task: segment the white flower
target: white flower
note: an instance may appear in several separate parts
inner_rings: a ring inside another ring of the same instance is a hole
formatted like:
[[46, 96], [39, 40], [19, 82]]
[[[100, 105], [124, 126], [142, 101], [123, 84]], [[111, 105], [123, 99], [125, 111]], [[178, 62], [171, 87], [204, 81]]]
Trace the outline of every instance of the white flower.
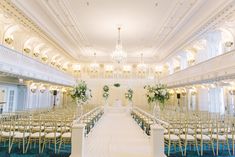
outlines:
[[153, 98], [155, 94], [152, 92], [148, 94], [150, 95], [149, 96], [152, 98]]
[[165, 96], [167, 92], [165, 91], [167, 90], [163, 90], [162, 93], [163, 96]]

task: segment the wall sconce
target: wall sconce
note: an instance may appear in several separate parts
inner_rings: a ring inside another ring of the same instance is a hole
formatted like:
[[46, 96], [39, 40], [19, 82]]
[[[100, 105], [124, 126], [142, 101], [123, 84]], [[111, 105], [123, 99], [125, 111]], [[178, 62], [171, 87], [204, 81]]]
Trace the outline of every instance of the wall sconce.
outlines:
[[231, 95], [235, 95], [235, 89], [231, 90], [229, 90], [229, 94]]
[[61, 63], [57, 63], [56, 66], [57, 68], [61, 68]]
[[81, 70], [81, 65], [79, 64], [74, 64], [73, 67], [73, 71], [76, 72], [80, 72]]
[[36, 52], [33, 53], [34, 56], [37, 57], [41, 54], [40, 53], [36, 51]]
[[67, 91], [66, 88], [62, 88], [61, 92], [62, 91], [64, 93], [68, 92]]
[[132, 69], [130, 65], [124, 65], [123, 67], [123, 71], [129, 73]]
[[11, 44], [12, 44], [14, 40], [13, 41], [13, 37], [7, 37], [4, 39], [6, 43], [10, 45]]
[[32, 51], [31, 50], [30, 48], [24, 48], [23, 51], [28, 54]]
[[48, 58], [48, 56], [44, 54], [45, 55], [42, 55], [41, 59], [43, 60], [41, 61], [47, 62]]
[[41, 85], [39, 88], [40, 92], [43, 93], [47, 90], [46, 89], [44, 85]]
[[37, 86], [33, 83], [32, 85], [31, 83], [30, 89], [32, 93], [35, 93], [37, 89]]
[[105, 71], [108, 72], [112, 73], [113, 71], [113, 66], [111, 65], [106, 65], [105, 67]]
[[52, 60], [51, 63], [51, 65], [55, 65], [56, 61], [54, 60]]
[[156, 66], [155, 69], [155, 73], [160, 74], [162, 73], [163, 69], [163, 67], [161, 66]]
[[18, 78], [20, 84], [23, 84], [24, 82], [25, 81], [21, 78]]
[[99, 66], [100, 68], [99, 64], [96, 63], [92, 63], [90, 66], [90, 71], [93, 72], [98, 72]]
[[232, 47], [233, 46], [233, 42], [229, 41], [227, 41], [226, 43], [225, 41], [225, 46], [228, 47]]
[[189, 59], [188, 62], [189, 65], [193, 65], [195, 61], [195, 59]]
[[187, 92], [185, 88], [184, 87], [181, 91], [181, 94], [184, 96], [186, 96]]

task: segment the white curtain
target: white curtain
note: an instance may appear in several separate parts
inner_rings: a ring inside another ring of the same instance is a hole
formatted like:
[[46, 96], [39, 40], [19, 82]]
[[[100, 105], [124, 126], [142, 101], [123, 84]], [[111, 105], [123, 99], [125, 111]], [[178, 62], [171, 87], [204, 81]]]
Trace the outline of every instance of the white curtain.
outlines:
[[217, 113], [224, 114], [225, 111], [224, 98], [223, 88], [216, 87], [218, 88], [211, 88], [209, 91], [209, 111], [212, 112]]

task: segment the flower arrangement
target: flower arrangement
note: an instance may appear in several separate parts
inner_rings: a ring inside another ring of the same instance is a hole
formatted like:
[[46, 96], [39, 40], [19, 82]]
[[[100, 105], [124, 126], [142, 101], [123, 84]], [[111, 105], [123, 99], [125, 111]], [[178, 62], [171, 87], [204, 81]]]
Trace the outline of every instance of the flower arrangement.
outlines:
[[72, 98], [72, 99], [77, 101], [77, 103], [82, 104], [86, 102], [91, 98], [92, 98], [91, 90], [90, 89], [89, 90], [85, 81], [81, 81], [75, 86], [74, 86], [70, 93], [70, 94]]
[[106, 101], [108, 99], [109, 95], [108, 91], [109, 93], [109, 88], [106, 84], [103, 88], [103, 97]]
[[169, 99], [169, 95], [170, 95], [167, 89], [167, 86], [163, 84], [156, 84], [158, 85], [150, 86], [150, 85], [143, 87], [147, 90], [147, 94], [146, 94], [149, 105], [150, 104], [154, 102], [158, 102], [163, 105], [164, 105], [165, 101], [167, 101]]
[[127, 93], [125, 93], [125, 98], [129, 100], [130, 101], [132, 101], [133, 95], [133, 90], [132, 89], [128, 89]]

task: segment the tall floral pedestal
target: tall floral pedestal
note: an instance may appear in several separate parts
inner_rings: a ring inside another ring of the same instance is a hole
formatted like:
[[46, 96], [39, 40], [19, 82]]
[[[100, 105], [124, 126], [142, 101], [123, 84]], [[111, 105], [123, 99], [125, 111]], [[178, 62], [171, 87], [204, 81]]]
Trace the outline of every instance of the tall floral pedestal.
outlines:
[[160, 104], [156, 103], [155, 102], [152, 110], [152, 114], [154, 117], [158, 117], [160, 113], [161, 109], [160, 108]]
[[83, 106], [84, 104], [78, 101], [76, 101], [77, 105], [77, 114], [80, 118], [83, 114]]

